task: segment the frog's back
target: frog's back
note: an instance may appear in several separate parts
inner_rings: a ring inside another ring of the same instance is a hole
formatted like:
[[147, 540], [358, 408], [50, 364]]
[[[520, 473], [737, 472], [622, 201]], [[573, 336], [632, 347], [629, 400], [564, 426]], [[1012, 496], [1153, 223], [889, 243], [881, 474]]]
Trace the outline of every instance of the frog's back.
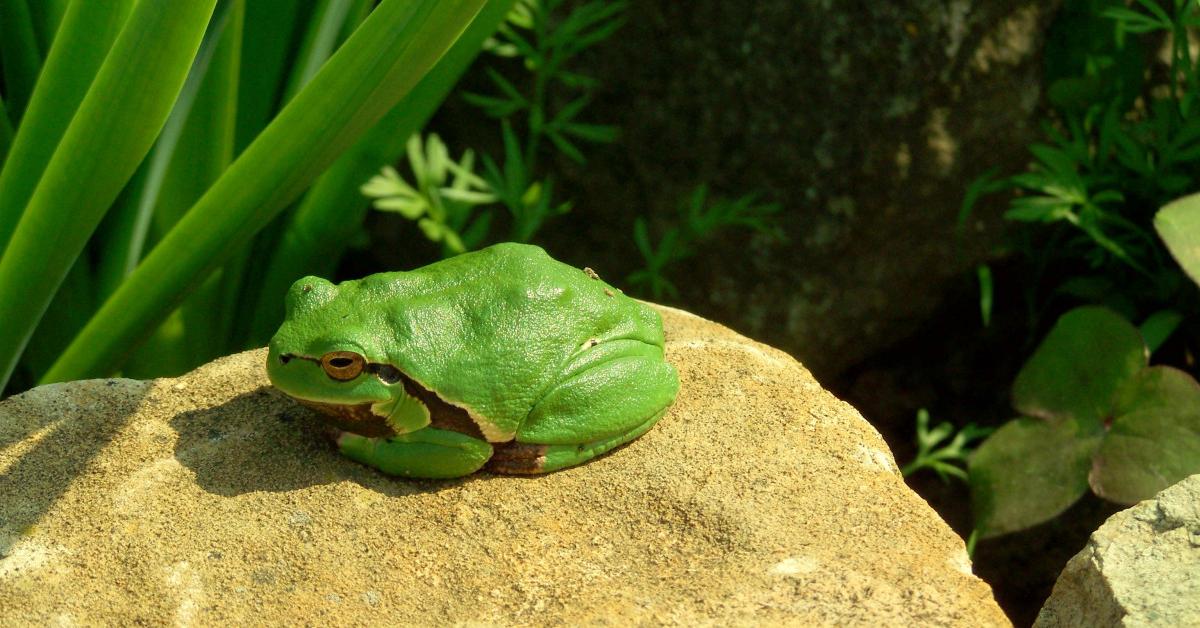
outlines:
[[553, 260], [538, 246], [507, 243], [451, 258], [410, 272], [388, 273], [364, 279], [387, 282], [389, 294], [386, 316], [394, 336], [394, 363], [419, 383], [486, 422], [480, 426], [490, 441], [511, 438], [522, 419], [575, 354], [601, 341], [620, 338], [642, 342], [662, 350], [663, 337], [660, 316], [644, 304], [630, 298], [589, 272]]

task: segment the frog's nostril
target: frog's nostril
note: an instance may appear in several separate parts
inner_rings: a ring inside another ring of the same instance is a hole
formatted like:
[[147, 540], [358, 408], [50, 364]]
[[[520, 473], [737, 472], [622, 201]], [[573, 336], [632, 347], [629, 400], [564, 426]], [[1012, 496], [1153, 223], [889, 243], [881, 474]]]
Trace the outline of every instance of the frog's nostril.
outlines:
[[281, 365], [285, 365], [294, 357], [290, 354], [281, 354], [279, 357], [279, 361]]

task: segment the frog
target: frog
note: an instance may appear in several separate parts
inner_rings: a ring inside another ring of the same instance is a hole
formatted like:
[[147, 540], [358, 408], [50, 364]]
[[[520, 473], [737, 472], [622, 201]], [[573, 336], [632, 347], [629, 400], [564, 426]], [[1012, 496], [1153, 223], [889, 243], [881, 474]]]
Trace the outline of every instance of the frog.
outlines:
[[341, 455], [392, 476], [433, 479], [462, 477], [481, 471], [504, 474], [542, 474], [581, 464], [629, 442], [648, 432], [674, 403], [680, 386], [677, 369], [665, 359], [663, 325], [658, 312], [602, 280], [596, 272], [557, 261], [535, 244], [500, 243], [407, 271], [383, 272], [337, 283], [311, 276], [298, 279], [285, 294], [283, 322], [268, 344], [266, 371], [273, 387], [319, 413]]

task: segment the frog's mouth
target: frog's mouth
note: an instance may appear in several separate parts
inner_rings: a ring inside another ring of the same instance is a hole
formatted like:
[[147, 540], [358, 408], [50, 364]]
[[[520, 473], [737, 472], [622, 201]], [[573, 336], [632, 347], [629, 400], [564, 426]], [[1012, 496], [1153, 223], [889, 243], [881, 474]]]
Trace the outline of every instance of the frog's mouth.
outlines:
[[327, 421], [335, 427], [342, 430], [370, 437], [386, 437], [395, 436], [396, 432], [389, 424], [386, 417], [375, 414], [372, 410], [372, 403], [368, 402], [356, 404], [341, 404], [313, 401], [300, 398], [295, 398], [300, 403], [324, 415]]

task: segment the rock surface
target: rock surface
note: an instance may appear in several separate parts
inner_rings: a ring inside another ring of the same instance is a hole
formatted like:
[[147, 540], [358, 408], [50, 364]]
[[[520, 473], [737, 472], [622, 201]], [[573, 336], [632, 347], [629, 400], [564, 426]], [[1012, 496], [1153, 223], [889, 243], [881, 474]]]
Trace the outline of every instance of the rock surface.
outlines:
[[664, 308], [668, 359], [679, 368], [683, 388], [677, 404], [647, 436], [585, 465], [538, 478], [480, 475], [459, 481], [405, 481], [388, 478], [337, 455], [323, 442], [315, 416], [266, 385], [262, 349], [224, 358], [179, 378], [150, 381], [98, 380], [43, 386], [0, 403], [0, 602], [6, 625], [175, 623], [180, 625], [477, 623], [496, 624], [664, 623], [1007, 626], [986, 584], [972, 575], [962, 541], [903, 482], [882, 439], [852, 408], [828, 394], [790, 356], [692, 315]]
[[1048, 628], [1063, 626], [1200, 626], [1200, 475], [1193, 475], [1147, 500], [1112, 516], [1093, 534], [1085, 548], [1069, 561], [1034, 625]]

